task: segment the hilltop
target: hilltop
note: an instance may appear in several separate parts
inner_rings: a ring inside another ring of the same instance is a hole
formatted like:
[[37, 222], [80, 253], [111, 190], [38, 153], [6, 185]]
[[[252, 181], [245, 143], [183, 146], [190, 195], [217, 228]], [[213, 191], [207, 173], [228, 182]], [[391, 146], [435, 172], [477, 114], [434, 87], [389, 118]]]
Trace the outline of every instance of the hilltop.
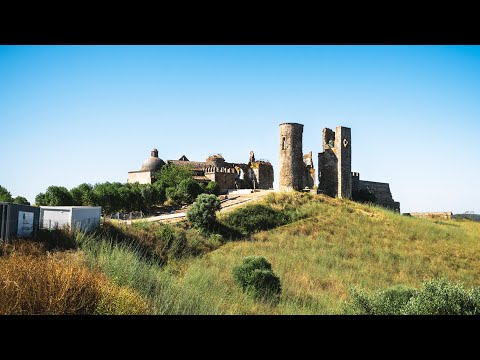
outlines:
[[[344, 312], [345, 303], [351, 299], [351, 289], [356, 288], [371, 294], [395, 286], [419, 288], [425, 281], [442, 278], [461, 283], [467, 288], [480, 285], [480, 223], [467, 220], [437, 220], [408, 217], [374, 206], [365, 205], [346, 200], [304, 193], [272, 193], [252, 203], [237, 206], [234, 210], [218, 214], [219, 226], [214, 234], [205, 234], [182, 223], [171, 225], [152, 223], [139, 223], [129, 227], [106, 223], [98, 234], [90, 235], [76, 234], [74, 243], [67, 241], [69, 252], [58, 248], [56, 257], [47, 256], [50, 262], [58, 257], [68, 261], [101, 276], [101, 288], [108, 287], [108, 301], [92, 302], [89, 312], [102, 313], [215, 314], [336, 314]], [[264, 256], [271, 264], [272, 270], [281, 278], [282, 294], [277, 305], [255, 300], [246, 295], [234, 281], [231, 270], [250, 255]], [[2, 251], [0, 265], [8, 256], [8, 251]], [[103, 300], [107, 295], [95, 295]], [[57, 245], [49, 243], [50, 250]]]

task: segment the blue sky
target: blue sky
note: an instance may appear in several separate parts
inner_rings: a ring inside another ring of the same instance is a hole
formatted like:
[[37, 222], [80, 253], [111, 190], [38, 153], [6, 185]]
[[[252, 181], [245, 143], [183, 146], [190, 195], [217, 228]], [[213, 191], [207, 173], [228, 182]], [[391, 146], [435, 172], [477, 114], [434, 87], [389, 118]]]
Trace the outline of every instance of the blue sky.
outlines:
[[162, 159], [177, 159], [184, 154], [191, 160], [201, 161], [211, 154], [222, 153], [227, 161], [247, 163], [250, 150], [254, 150], [256, 157], [270, 160], [275, 167], [275, 186], [278, 186], [279, 123], [296, 122], [304, 124], [303, 152], [321, 152], [321, 134], [324, 127], [347, 126], [352, 128], [352, 170], [360, 172], [360, 179], [390, 183], [394, 199], [401, 202], [401, 212], [416, 211], [480, 212], [480, 193], [477, 188], [480, 175], [478, 138], [480, 134], [480, 46], [0, 46], [0, 183], [14, 195], [24, 195], [30, 202], [50, 185], [61, 185], [70, 188], [84, 182], [127, 181], [127, 171], [138, 170], [152, 148], [156, 146]]

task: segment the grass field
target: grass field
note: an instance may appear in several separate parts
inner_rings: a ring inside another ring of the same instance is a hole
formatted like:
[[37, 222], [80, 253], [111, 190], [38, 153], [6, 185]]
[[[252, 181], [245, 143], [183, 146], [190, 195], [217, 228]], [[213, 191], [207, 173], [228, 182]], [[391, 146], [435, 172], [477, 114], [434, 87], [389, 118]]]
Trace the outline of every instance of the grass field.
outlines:
[[[92, 303], [85, 308], [55, 309], [54, 313], [126, 313], [175, 314], [343, 314], [346, 302], [350, 301], [352, 287], [370, 294], [395, 286], [419, 288], [425, 281], [442, 278], [469, 288], [480, 285], [480, 223], [466, 220], [434, 220], [405, 217], [377, 207], [317, 195], [271, 193], [256, 204], [250, 204], [219, 216], [221, 234], [205, 235], [179, 224], [167, 228], [159, 224], [137, 225], [135, 229], [123, 230], [128, 241], [112, 239], [112, 230], [95, 235], [76, 234], [77, 250], [68, 250], [70, 262], [65, 262], [66, 252], [58, 251], [56, 263], [76, 267], [74, 272], [90, 279]], [[277, 305], [256, 300], [244, 293], [232, 278], [232, 269], [250, 255], [264, 256], [272, 265], [272, 270], [281, 278], [282, 290], [280, 300]], [[15, 251], [4, 251], [0, 258], [0, 266], [5, 266], [17, 256]], [[182, 244], [182, 252], [164, 248], [172, 242]], [[16, 313], [29, 313], [17, 309]], [[157, 252], [157, 257], [147, 256]], [[269, 229], [256, 231], [250, 229]]]

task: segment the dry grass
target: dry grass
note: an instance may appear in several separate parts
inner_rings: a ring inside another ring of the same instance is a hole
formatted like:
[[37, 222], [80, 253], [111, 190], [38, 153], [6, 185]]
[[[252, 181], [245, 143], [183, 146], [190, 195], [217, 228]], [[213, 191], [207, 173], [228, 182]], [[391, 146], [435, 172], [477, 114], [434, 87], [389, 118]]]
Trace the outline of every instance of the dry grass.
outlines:
[[11, 245], [4, 245], [0, 248], [1, 252], [0, 261], [0, 314], [5, 315], [15, 314], [42, 315], [103, 314], [131, 314], [148, 312], [148, 307], [146, 303], [137, 293], [132, 290], [114, 285], [101, 273], [88, 269], [85, 265], [81, 252], [64, 252], [48, 253], [42, 245], [31, 242], [19, 241]]
[[[298, 212], [309, 214], [306, 218], [273, 230], [257, 233], [248, 241], [232, 242], [190, 263], [179, 281], [189, 288], [189, 292], [199, 294], [221, 313], [314, 314], [340, 313], [344, 302], [349, 298], [349, 289], [353, 286], [373, 292], [397, 285], [419, 288], [424, 281], [441, 277], [462, 283], [467, 287], [480, 286], [480, 224], [469, 221], [420, 219], [402, 216], [380, 208], [360, 204], [345, 200], [332, 199], [321, 196], [310, 197], [298, 194], [272, 194], [265, 202], [280, 209], [286, 204], [296, 207]], [[232, 267], [241, 263], [244, 257], [250, 255], [264, 256], [272, 265], [272, 270], [281, 277], [283, 291], [282, 298], [277, 307], [269, 307], [262, 304], [255, 304], [243, 296], [231, 278]], [[194, 280], [201, 278], [203, 282], [196, 284]]]

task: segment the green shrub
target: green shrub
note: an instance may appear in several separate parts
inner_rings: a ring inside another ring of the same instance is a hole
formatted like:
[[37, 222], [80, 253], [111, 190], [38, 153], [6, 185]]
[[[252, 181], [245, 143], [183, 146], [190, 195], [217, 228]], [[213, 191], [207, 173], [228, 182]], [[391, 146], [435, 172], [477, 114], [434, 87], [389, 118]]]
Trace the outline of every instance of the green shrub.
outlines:
[[187, 247], [187, 238], [185, 232], [179, 229], [175, 229], [171, 226], [166, 224], [162, 224], [162, 226], [156, 231], [155, 235], [158, 240], [156, 247], [156, 251], [159, 256], [165, 254], [169, 257], [176, 258], [181, 256], [185, 251]]
[[208, 194], [213, 194], [218, 196], [219, 195], [221, 190], [219, 185], [217, 182], [213, 181], [210, 181], [205, 187], [205, 192]]
[[371, 296], [367, 295], [363, 290], [352, 289], [351, 292], [352, 302], [348, 307], [347, 312], [351, 312], [355, 314], [376, 315], [398, 315], [402, 314], [402, 310], [409, 301], [415, 294], [417, 290], [399, 286], [397, 286], [380, 292]]
[[279, 277], [272, 272], [271, 265], [264, 257], [258, 256], [250, 256], [245, 258], [242, 264], [233, 268], [232, 273], [234, 279], [244, 292], [256, 299], [259, 300], [278, 302], [281, 292], [281, 285]]
[[383, 315], [387, 314], [398, 315], [463, 315], [480, 314], [480, 288], [476, 287], [469, 291], [459, 284], [453, 284], [443, 279], [438, 280], [432, 280], [425, 282], [420, 290], [411, 289], [403, 287], [398, 287], [382, 291], [372, 295], [367, 295], [364, 291], [352, 289], [352, 301], [347, 306], [345, 310], [348, 313], [374, 315]]
[[189, 208], [186, 215], [188, 220], [196, 227], [205, 230], [210, 230], [216, 222], [216, 211], [220, 211], [220, 201], [216, 195], [210, 194], [200, 194], [197, 198], [193, 205]]
[[256, 204], [243, 207], [233, 211], [226, 216], [222, 221], [223, 224], [228, 227], [236, 230], [246, 236], [259, 231], [272, 229], [290, 222], [290, 218], [285, 213], [260, 204]]

